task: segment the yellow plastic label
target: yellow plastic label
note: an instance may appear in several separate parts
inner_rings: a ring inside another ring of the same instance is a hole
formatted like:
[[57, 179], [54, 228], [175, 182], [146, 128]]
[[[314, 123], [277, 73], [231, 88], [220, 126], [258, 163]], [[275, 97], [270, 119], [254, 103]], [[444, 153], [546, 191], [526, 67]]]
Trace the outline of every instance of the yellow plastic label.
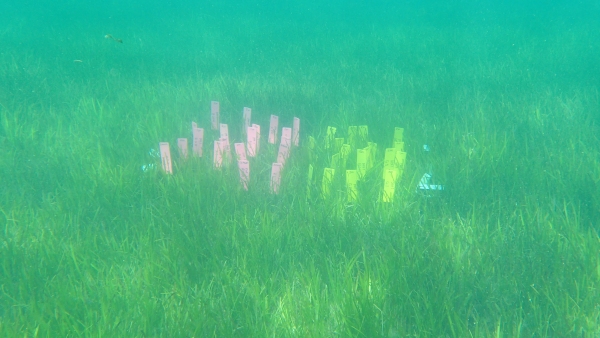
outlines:
[[395, 170], [385, 170], [384, 173], [384, 186], [382, 200], [386, 203], [393, 202], [395, 190], [395, 184], [397, 177], [397, 171]]
[[352, 148], [356, 148], [356, 143], [358, 135], [358, 127], [356, 126], [349, 126], [348, 129], [348, 142], [347, 142]]
[[358, 149], [357, 152], [357, 173], [359, 178], [362, 179], [366, 174], [369, 158], [369, 152], [368, 148], [364, 149]]
[[393, 141], [394, 145], [396, 143], [403, 142], [403, 135], [404, 129], [402, 128], [396, 127], [394, 133], [394, 137]]
[[352, 202], [356, 202], [358, 197], [358, 191], [357, 186], [358, 178], [358, 174], [357, 170], [346, 170], [346, 176], [347, 198], [347, 202], [351, 203]]
[[328, 199], [330, 195], [331, 191], [331, 187], [333, 180], [335, 172], [335, 169], [331, 168], [325, 168], [322, 183], [322, 195], [323, 199]]
[[333, 144], [333, 142], [335, 138], [336, 128], [334, 127], [328, 126], [327, 128], [327, 132], [325, 142], [325, 149], [329, 149]]

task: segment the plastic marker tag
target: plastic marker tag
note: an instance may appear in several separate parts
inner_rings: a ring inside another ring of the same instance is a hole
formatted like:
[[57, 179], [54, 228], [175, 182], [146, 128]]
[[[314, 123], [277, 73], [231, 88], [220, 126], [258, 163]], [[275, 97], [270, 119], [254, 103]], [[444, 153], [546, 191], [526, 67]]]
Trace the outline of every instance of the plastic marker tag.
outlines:
[[170, 151], [170, 147], [168, 142], [160, 142], [159, 145], [161, 160], [163, 170], [168, 174], [173, 174], [172, 167], [171, 156]]
[[403, 142], [403, 137], [404, 129], [402, 128], [396, 127], [394, 133], [393, 144]]
[[363, 143], [367, 142], [368, 140], [368, 126], [366, 125], [360, 125], [362, 126], [358, 126], [358, 137], [360, 142]]
[[187, 159], [188, 157], [188, 139], [186, 138], [178, 138], [177, 141], [178, 142], [179, 154], [180, 158]]
[[300, 119], [296, 117], [294, 117], [293, 120], [292, 139], [294, 147], [295, 146], [299, 146], [299, 141], [300, 123]]
[[335, 169], [331, 168], [325, 168], [324, 171], [322, 183], [322, 195], [323, 199], [328, 199], [330, 195], [331, 191], [331, 187], [335, 173]]
[[344, 143], [344, 138], [335, 138], [334, 141], [334, 151], [340, 151], [340, 150]]
[[314, 150], [316, 146], [316, 140], [313, 136], [309, 136], [308, 141], [308, 147], [310, 150]]
[[226, 141], [226, 145], [229, 146], [229, 140], [228, 125], [226, 124], [221, 123], [219, 126], [220, 135], [220, 139], [222, 139]]
[[257, 131], [255, 127], [248, 127], [247, 130], [247, 138], [248, 156], [251, 157], [255, 157], [256, 153], [257, 145]]
[[256, 128], [256, 142], [255, 155], [259, 153], [260, 148], [261, 130], [260, 125], [256, 124], [252, 124], [252, 126], [255, 130]]
[[281, 181], [281, 172], [283, 167], [281, 163], [273, 163], [272, 165], [271, 180], [271, 184], [270, 186], [272, 195], [273, 194], [278, 194], [279, 192], [280, 185]]
[[341, 166], [341, 154], [339, 153], [335, 153], [337, 154], [332, 155], [331, 162], [331, 168], [332, 168], [336, 169]]
[[277, 140], [278, 122], [278, 116], [274, 115], [271, 115], [270, 120], [270, 124], [268, 142], [271, 144], [276, 144]]
[[238, 165], [239, 163], [239, 161], [245, 161], [247, 160], [246, 156], [246, 152], [244, 143], [235, 143], [234, 146], [238, 161]]
[[239, 160], [238, 163], [239, 172], [240, 176], [241, 183], [244, 190], [248, 190], [248, 185], [250, 176], [249, 172], [250, 170], [249, 166], [249, 162], [246, 160]]
[[347, 202], [349, 203], [356, 202], [358, 197], [358, 191], [357, 186], [358, 178], [358, 174], [357, 170], [346, 170], [346, 178], [347, 198]]
[[385, 179], [387, 171], [390, 170], [398, 170], [396, 159], [397, 152], [396, 148], [387, 148], [385, 151], [384, 159], [383, 172], [383, 176], [381, 176]]
[[368, 168], [369, 169], [371, 169], [374, 165], [375, 160], [377, 152], [377, 144], [372, 142], [368, 142], [369, 157]]
[[292, 131], [291, 128], [282, 128], [282, 136], [277, 158], [277, 162], [283, 164], [281, 165], [285, 165], [285, 163], [289, 156], [291, 144], [291, 135]]
[[202, 157], [203, 155], [203, 145], [204, 129], [202, 128], [197, 128], [197, 127], [193, 129], [193, 153], [195, 156]]
[[348, 138], [347, 142], [352, 148], [356, 148], [356, 144], [358, 133], [358, 127], [356, 126], [349, 126], [348, 129]]
[[223, 142], [219, 140], [215, 141], [214, 142], [214, 149], [213, 164], [215, 169], [221, 169], [223, 161], [223, 154], [221, 142]]
[[219, 102], [217, 101], [211, 101], [211, 124], [212, 130], [218, 130], [219, 128], [219, 119], [220, 109]]
[[328, 126], [327, 128], [327, 132], [325, 140], [325, 149], [330, 149], [328, 148], [332, 147], [335, 137], [336, 129], [335, 127]]
[[221, 138], [219, 139], [220, 143], [220, 148], [222, 156], [222, 162], [225, 166], [229, 166], [231, 164], [232, 158], [231, 148], [226, 138]]
[[357, 173], [359, 178], [362, 179], [366, 174], [367, 169], [368, 171], [369, 152], [368, 148], [366, 149], [357, 149]]
[[385, 170], [384, 173], [384, 181], [383, 198], [383, 202], [393, 202], [395, 190], [395, 185], [397, 177], [397, 171], [395, 170]]
[[396, 162], [399, 173], [400, 178], [401, 177], [404, 171], [406, 160], [406, 153], [402, 151], [397, 151], [396, 156]]

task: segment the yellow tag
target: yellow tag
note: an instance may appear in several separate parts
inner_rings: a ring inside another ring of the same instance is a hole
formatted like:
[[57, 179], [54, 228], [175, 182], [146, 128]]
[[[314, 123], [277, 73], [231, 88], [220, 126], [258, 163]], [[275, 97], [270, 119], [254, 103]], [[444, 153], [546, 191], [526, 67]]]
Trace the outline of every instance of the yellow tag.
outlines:
[[386, 172], [389, 170], [398, 170], [397, 161], [397, 155], [398, 151], [394, 148], [387, 148], [385, 151], [384, 159], [383, 172], [383, 178], [385, 178]]
[[358, 127], [356, 126], [349, 126], [348, 129], [348, 142], [347, 142], [352, 148], [356, 148], [356, 144], [358, 133]]
[[340, 151], [341, 148], [344, 143], [344, 138], [335, 138], [335, 146], [334, 150], [336, 151]]
[[368, 148], [364, 149], [358, 149], [357, 152], [357, 173], [359, 178], [362, 179], [366, 174], [369, 158], [369, 152]]
[[328, 126], [327, 129], [327, 133], [325, 141], [325, 149], [329, 149], [332, 146], [334, 138], [335, 138], [336, 128], [334, 127]]
[[346, 172], [346, 176], [347, 198], [347, 202], [352, 203], [350, 202], [355, 202], [357, 201], [358, 193], [357, 185], [358, 179], [358, 174], [357, 170], [347, 170]]
[[404, 171], [406, 159], [406, 152], [400, 151], [399, 150], [396, 154], [396, 160], [398, 172], [398, 177], [399, 179], [402, 175]]
[[377, 144], [372, 142], [368, 142], [368, 147], [365, 149], [368, 149], [369, 153], [368, 169], [370, 169], [374, 166], [374, 162], [376, 157], [377, 148]]
[[313, 136], [309, 136], [308, 141], [308, 148], [312, 150], [314, 150], [316, 145], [316, 141], [314, 137]]
[[351, 146], [348, 144], [343, 144], [340, 150], [340, 154], [341, 154], [343, 160], [345, 161], [348, 157], [351, 151]]
[[368, 126], [366, 125], [361, 125], [363, 126], [358, 126], [358, 133], [359, 141], [362, 142], [367, 142], [368, 138]]
[[404, 129], [402, 128], [396, 127], [394, 133], [394, 137], [393, 141], [394, 145], [396, 143], [403, 142], [403, 135]]
[[337, 154], [332, 155], [331, 164], [331, 168], [337, 169], [340, 165], [341, 163], [341, 157], [340, 153], [335, 153]]
[[331, 190], [331, 187], [333, 180], [335, 172], [335, 169], [331, 168], [325, 168], [324, 171], [323, 179], [322, 184], [322, 195], [323, 199], [325, 199], [329, 198]]
[[389, 202], [393, 202], [394, 195], [395, 191], [395, 184], [397, 176], [397, 171], [395, 170], [386, 170], [384, 173], [384, 186], [382, 200], [387, 203]]

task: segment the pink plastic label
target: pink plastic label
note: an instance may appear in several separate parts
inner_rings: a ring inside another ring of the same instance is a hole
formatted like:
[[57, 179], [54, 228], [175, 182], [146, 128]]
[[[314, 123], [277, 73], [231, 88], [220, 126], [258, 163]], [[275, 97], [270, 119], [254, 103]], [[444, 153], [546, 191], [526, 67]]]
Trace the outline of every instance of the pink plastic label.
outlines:
[[220, 127], [220, 139], [224, 139], [227, 143], [229, 143], [229, 139], [228, 126], [227, 124], [222, 124], [221, 122]]
[[188, 157], [188, 139], [186, 138], [178, 138], [177, 141], [178, 142], [179, 154], [180, 158], [187, 159]]
[[270, 121], [270, 125], [268, 142], [271, 144], [276, 144], [277, 140], [278, 122], [278, 116], [274, 115], [271, 115]]
[[212, 130], [218, 130], [219, 128], [219, 118], [220, 106], [218, 101], [211, 101], [211, 122]]
[[278, 153], [277, 162], [283, 164], [281, 165], [285, 165], [285, 163], [289, 156], [291, 143], [291, 135], [292, 131], [291, 128], [282, 128], [282, 134], [281, 141]]
[[223, 158], [221, 141], [214, 141], [214, 153], [213, 160], [214, 168], [219, 170], [222, 166]]
[[170, 152], [170, 147], [168, 142], [161, 142], [160, 141], [159, 146], [161, 157], [161, 161], [163, 170], [168, 174], [173, 174], [172, 167], [171, 157]]
[[286, 154], [288, 148], [283, 144], [285, 143], [281, 143], [278, 151], [277, 160], [278, 163], [282, 164], [282, 166], [286, 164], [285, 163], [287, 158]]
[[245, 144], [243, 143], [235, 143], [234, 146], [238, 161], [242, 160], [243, 161], [247, 160], [246, 155]]
[[220, 148], [222, 156], [223, 163], [227, 164], [228, 166], [231, 162], [232, 157], [231, 148], [226, 138], [221, 138], [219, 139], [220, 143]]
[[203, 155], [203, 140], [204, 132], [203, 128], [196, 128], [194, 129], [193, 130], [193, 153], [195, 156], [202, 157]]
[[257, 133], [256, 128], [252, 127], [248, 127], [250, 128], [247, 128], [247, 135], [248, 155], [249, 157], [253, 157], [256, 155], [257, 141]]
[[272, 165], [271, 180], [271, 193], [276, 194], [280, 193], [279, 192], [280, 185], [281, 181], [281, 173], [282, 167], [283, 167], [281, 163], [273, 163]]
[[249, 175], [250, 168], [249, 167], [249, 162], [246, 160], [239, 160], [238, 163], [239, 172], [240, 176], [241, 183], [244, 190], [248, 190], [248, 185], [250, 176]]
[[252, 126], [255, 130], [256, 128], [256, 136], [257, 134], [256, 141], [255, 155], [259, 153], [260, 149], [261, 130], [260, 125], [256, 124], [253, 124]]
[[293, 121], [292, 140], [294, 146], [299, 146], [299, 141], [300, 123], [300, 119], [296, 117], [294, 117]]
[[291, 146], [292, 130], [293, 129], [285, 127], [283, 128], [282, 129], [282, 134], [281, 143], [284, 143], [289, 146], [290, 144]]

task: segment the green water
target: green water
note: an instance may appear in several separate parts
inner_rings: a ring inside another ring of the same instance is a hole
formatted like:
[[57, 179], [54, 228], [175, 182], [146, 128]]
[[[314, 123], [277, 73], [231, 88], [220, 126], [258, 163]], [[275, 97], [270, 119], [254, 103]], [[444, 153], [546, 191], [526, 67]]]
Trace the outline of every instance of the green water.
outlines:
[[[187, 3], [163, 2], [27, 2], [0, 5], [0, 336], [5, 337], [355, 337], [597, 337], [600, 333], [600, 120], [599, 95], [600, 7], [597, 2], [536, 1], [523, 3], [461, 2], [302, 2], [298, 1]], [[242, 190], [235, 164], [218, 171], [212, 168], [213, 142], [219, 134], [210, 130], [210, 101], [220, 101], [222, 123], [229, 123], [231, 142], [241, 142], [242, 107], [252, 107], [252, 119], [266, 134], [271, 113], [279, 116], [280, 127], [291, 127], [293, 116], [301, 119], [300, 146], [293, 149], [284, 170], [279, 196], [269, 193], [270, 170], [278, 149], [262, 138], [260, 155], [251, 160], [249, 191]], [[358, 202], [347, 203], [344, 169], [354, 169], [353, 154], [344, 168], [338, 166], [328, 199], [321, 196], [323, 172], [335, 151], [324, 147], [327, 126], [335, 127], [342, 138], [351, 125], [369, 125], [368, 141], [378, 144], [374, 167], [358, 185]], [[392, 146], [394, 127], [404, 127], [406, 163], [391, 203], [381, 201], [383, 150]], [[182, 159], [177, 155], [177, 137], [191, 138], [191, 121], [205, 128], [204, 158]], [[170, 141], [175, 174], [167, 175], [148, 151]], [[429, 173], [445, 190], [423, 194], [416, 190], [423, 173]], [[315, 149], [308, 149], [309, 136], [317, 140]], [[314, 178], [307, 178], [309, 164], [314, 167]]]

